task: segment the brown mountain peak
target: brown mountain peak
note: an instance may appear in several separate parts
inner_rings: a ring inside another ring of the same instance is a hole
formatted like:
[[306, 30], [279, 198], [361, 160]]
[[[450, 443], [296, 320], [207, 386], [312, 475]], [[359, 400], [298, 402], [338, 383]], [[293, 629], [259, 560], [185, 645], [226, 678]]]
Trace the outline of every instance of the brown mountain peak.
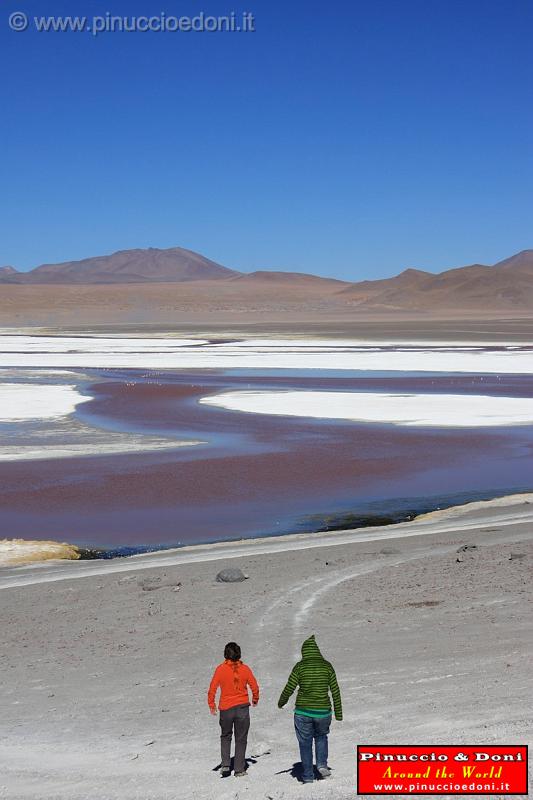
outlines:
[[44, 264], [26, 273], [17, 273], [17, 282], [24, 283], [55, 284], [138, 283], [179, 282], [203, 280], [217, 280], [231, 277], [239, 273], [221, 265], [193, 251], [178, 247], [164, 249], [156, 248], [121, 250], [111, 254], [74, 261], [51, 264]]

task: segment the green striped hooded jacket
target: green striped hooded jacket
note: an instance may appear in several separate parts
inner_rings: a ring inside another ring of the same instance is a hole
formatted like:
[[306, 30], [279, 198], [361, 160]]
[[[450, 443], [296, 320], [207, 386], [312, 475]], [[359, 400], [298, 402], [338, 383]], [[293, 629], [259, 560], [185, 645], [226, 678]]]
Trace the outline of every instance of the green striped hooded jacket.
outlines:
[[302, 649], [302, 660], [296, 663], [280, 696], [278, 703], [278, 707], [282, 708], [297, 688], [299, 689], [296, 699], [296, 708], [309, 711], [313, 710], [325, 712], [331, 711], [330, 691], [333, 702], [335, 717], [338, 721], [342, 720], [342, 706], [340, 692], [334, 668], [329, 662], [324, 659], [316, 643], [314, 634], [303, 642]]

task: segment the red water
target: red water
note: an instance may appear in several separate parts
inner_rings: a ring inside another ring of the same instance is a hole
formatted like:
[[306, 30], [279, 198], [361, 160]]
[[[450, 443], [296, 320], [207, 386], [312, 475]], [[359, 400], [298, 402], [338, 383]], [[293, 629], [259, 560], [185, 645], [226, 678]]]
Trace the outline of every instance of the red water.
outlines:
[[[3, 536], [58, 539], [75, 543], [109, 546], [183, 543], [285, 532], [298, 527], [308, 515], [325, 515], [354, 510], [370, 500], [381, 500], [384, 512], [394, 498], [428, 498], [456, 493], [492, 491], [524, 486], [533, 473], [532, 431], [528, 429], [415, 429], [384, 425], [365, 425], [236, 413], [197, 404], [197, 398], [235, 387], [351, 389], [480, 392], [479, 377], [330, 378], [317, 375], [307, 378], [230, 377], [196, 372], [191, 376], [175, 374], [142, 379], [137, 375], [98, 381], [89, 389], [96, 399], [79, 408], [84, 420], [102, 427], [208, 441], [209, 445], [153, 454], [89, 457], [33, 462], [13, 462], [0, 465], [0, 520]], [[484, 377], [483, 392], [533, 395], [533, 382], [511, 376], [503, 381]]]

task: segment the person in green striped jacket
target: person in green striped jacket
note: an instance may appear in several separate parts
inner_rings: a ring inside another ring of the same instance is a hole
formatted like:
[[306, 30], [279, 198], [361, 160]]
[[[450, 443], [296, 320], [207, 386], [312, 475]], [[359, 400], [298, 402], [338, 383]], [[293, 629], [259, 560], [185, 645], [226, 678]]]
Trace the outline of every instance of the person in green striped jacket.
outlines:
[[294, 666], [278, 701], [278, 707], [282, 709], [298, 686], [294, 716], [295, 733], [299, 744], [303, 773], [302, 779], [304, 783], [310, 783], [314, 781], [313, 760], [313, 739], [315, 743], [317, 771], [323, 779], [331, 774], [328, 764], [328, 736], [332, 715], [331, 709], [330, 692], [336, 720], [342, 721], [342, 707], [340, 691], [333, 666], [323, 658], [313, 635], [304, 641], [301, 649], [302, 659]]

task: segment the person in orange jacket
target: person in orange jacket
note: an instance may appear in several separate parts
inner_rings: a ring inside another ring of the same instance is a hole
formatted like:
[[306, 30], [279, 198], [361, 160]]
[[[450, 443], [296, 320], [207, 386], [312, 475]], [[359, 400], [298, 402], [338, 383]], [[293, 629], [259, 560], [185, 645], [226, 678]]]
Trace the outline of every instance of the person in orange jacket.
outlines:
[[248, 731], [250, 724], [249, 709], [250, 703], [249, 688], [252, 694], [252, 705], [257, 706], [259, 699], [259, 687], [252, 670], [241, 661], [241, 648], [234, 641], [225, 645], [224, 662], [217, 666], [210, 684], [207, 698], [211, 713], [216, 716], [217, 710], [215, 699], [217, 689], [220, 689], [218, 708], [220, 713], [219, 720], [221, 731], [221, 775], [226, 778], [231, 772], [230, 764], [231, 742], [233, 732], [235, 737], [234, 777], [246, 776], [246, 751]]

